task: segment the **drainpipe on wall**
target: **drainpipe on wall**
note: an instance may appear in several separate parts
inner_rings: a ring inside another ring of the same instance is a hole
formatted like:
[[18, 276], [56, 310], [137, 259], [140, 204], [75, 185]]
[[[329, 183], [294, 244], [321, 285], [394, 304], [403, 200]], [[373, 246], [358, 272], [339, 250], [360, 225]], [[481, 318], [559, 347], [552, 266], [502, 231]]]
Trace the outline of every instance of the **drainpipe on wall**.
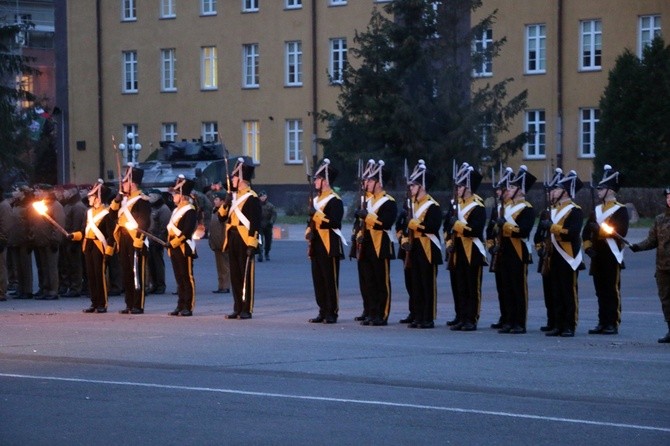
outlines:
[[104, 173], [105, 165], [104, 146], [103, 94], [102, 69], [102, 51], [101, 8], [100, 6], [101, 0], [96, 0], [96, 36], [97, 78], [98, 110], [98, 140], [99, 162], [99, 178], [105, 178]]
[[558, 0], [557, 8], [558, 7], [557, 15], [558, 19], [557, 26], [557, 40], [558, 44], [557, 51], [557, 121], [556, 162], [558, 168], [563, 168], [563, 11], [563, 0]]
[[312, 167], [314, 168], [318, 160], [317, 140], [318, 130], [318, 121], [317, 117], [318, 109], [318, 87], [317, 83], [318, 79], [318, 72], [317, 53], [318, 49], [317, 38], [317, 0], [312, 0], [311, 5], [312, 10], [311, 15], [312, 50], [312, 104], [311, 108], [312, 126], [311, 151], [312, 159]]

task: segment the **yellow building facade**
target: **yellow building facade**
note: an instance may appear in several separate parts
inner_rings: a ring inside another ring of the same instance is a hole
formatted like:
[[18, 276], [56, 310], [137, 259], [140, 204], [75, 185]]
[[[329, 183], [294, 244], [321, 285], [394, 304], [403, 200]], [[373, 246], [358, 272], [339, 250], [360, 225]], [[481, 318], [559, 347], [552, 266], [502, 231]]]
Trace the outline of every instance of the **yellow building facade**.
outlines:
[[521, 154], [510, 161], [511, 165], [525, 164], [541, 179], [545, 167], [561, 167], [565, 170], [574, 169], [587, 182], [592, 172], [592, 164], [595, 153], [594, 141], [595, 127], [599, 119], [599, 102], [608, 81], [608, 74], [615, 64], [617, 58], [626, 48], [639, 55], [654, 36], [662, 33], [662, 25], [670, 20], [670, 1], [660, 0], [483, 0], [483, 7], [476, 11], [472, 23], [497, 9], [496, 20], [487, 37], [497, 40], [506, 37], [506, 42], [499, 56], [492, 60], [491, 66], [480, 68], [476, 85], [485, 82], [494, 83], [506, 78], [513, 78], [509, 92], [512, 96], [523, 90], [528, 89], [527, 109], [515, 119], [510, 133], [530, 132], [530, 140]]
[[[336, 80], [357, 31], [365, 30], [374, 7], [381, 8], [386, 0], [55, 0], [66, 25], [66, 55], [67, 79], [58, 94], [67, 96], [64, 179], [78, 183], [90, 182], [101, 175], [108, 180], [116, 177], [116, 153], [111, 140], [131, 148], [142, 146], [140, 150], [122, 152], [124, 160], [144, 161], [164, 140], [200, 139], [222, 141], [231, 153], [252, 156], [258, 165], [255, 182], [266, 185], [304, 184], [305, 161], [321, 157], [313, 139], [327, 136], [325, 125], [315, 120], [314, 113], [323, 110], [335, 111], [339, 90]], [[471, 22], [497, 9], [497, 19], [488, 34], [477, 37], [480, 45], [506, 36], [507, 43], [490, 65], [475, 68], [476, 84], [513, 77], [509, 95], [528, 89], [528, 109], [514, 120], [511, 133], [529, 131], [532, 139], [510, 165], [526, 164], [537, 173], [549, 165], [578, 170], [581, 176], [589, 174], [594, 154], [593, 137], [599, 115], [598, 103], [616, 58], [626, 47], [639, 54], [642, 46], [662, 30], [662, 23], [670, 18], [670, 2], [663, 0], [484, 0], [483, 7], [475, 12]]]

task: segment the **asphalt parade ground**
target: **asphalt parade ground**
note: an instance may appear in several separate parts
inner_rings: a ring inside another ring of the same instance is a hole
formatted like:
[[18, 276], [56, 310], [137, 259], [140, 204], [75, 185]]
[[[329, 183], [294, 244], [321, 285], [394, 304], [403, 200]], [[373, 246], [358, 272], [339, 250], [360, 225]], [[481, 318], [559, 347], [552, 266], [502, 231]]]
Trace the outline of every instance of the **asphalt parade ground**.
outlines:
[[[307, 323], [317, 312], [301, 226], [288, 226], [288, 239], [274, 241], [270, 262], [257, 263], [255, 310], [251, 320], [225, 320], [224, 315], [232, 310], [232, 295], [211, 293], [217, 287], [214, 260], [205, 240], [198, 242], [199, 257], [195, 263], [197, 299], [193, 317], [169, 317], [176, 304], [175, 286], [167, 256], [168, 293], [147, 296], [144, 315], [121, 315], [123, 297], [110, 297], [109, 314], [83, 314], [89, 298], [64, 298], [54, 301], [12, 300], [0, 303], [0, 445], [218, 445], [239, 444], [304, 445], [323, 444], [652, 445], [670, 445], [670, 345], [655, 342], [668, 330], [661, 313], [654, 280], [654, 252], [626, 253], [626, 268], [622, 274], [623, 313], [619, 336], [587, 335], [597, 320], [597, 305], [590, 276], [582, 271], [579, 280], [579, 323], [575, 338], [547, 338], [538, 328], [546, 322], [539, 274], [530, 265], [528, 333], [523, 335], [499, 334], [488, 326], [499, 318], [493, 275], [485, 271], [480, 323], [476, 332], [451, 332], [444, 323], [454, 315], [447, 270], [442, 265], [438, 274], [438, 311], [435, 329], [411, 330], [397, 321], [407, 315], [407, 295], [403, 286], [401, 261], [392, 263], [393, 302], [387, 327], [362, 326], [352, 320], [362, 312], [355, 261], [344, 260], [341, 267], [339, 321], [333, 325]], [[627, 238], [633, 243], [645, 237], [647, 230], [634, 228]]]

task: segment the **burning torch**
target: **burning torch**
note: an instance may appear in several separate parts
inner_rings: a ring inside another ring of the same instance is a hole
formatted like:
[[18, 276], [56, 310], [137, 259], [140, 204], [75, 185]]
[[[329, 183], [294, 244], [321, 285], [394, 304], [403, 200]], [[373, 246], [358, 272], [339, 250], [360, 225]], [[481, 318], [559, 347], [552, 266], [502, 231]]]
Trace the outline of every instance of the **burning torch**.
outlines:
[[47, 213], [48, 209], [46, 204], [42, 201], [37, 201], [32, 203], [33, 208], [60, 232], [67, 237], [69, 235], [67, 231], [60, 225]]
[[615, 231], [614, 227], [611, 226], [606, 223], [602, 223], [600, 226], [603, 231], [609, 235], [613, 236], [615, 239], [619, 240], [629, 247], [631, 246], [631, 243], [629, 242], [619, 234]]

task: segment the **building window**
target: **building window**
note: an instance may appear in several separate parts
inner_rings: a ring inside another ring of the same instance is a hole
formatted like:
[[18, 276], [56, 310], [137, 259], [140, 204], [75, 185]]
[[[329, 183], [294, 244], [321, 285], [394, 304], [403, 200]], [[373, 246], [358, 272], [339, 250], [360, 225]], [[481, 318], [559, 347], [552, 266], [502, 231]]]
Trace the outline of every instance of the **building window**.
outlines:
[[205, 90], [214, 90], [218, 88], [217, 69], [217, 52], [216, 47], [201, 47], [201, 68], [202, 74], [201, 87]]
[[161, 49], [161, 91], [177, 91], [176, 82], [176, 50], [172, 48], [170, 49]]
[[580, 109], [580, 139], [579, 144], [580, 150], [579, 155], [580, 157], [589, 158], [595, 157], [595, 135], [596, 127], [599, 121], [600, 111], [599, 109], [590, 108]]
[[546, 130], [545, 111], [543, 110], [526, 111], [526, 127], [525, 129], [528, 134], [528, 141], [525, 147], [525, 157], [528, 159], [543, 159], [546, 155]]
[[302, 140], [303, 136], [303, 131], [302, 120], [298, 119], [286, 120], [285, 151], [285, 159], [288, 164], [302, 164], [302, 152], [303, 144]]
[[259, 121], [252, 120], [250, 121], [244, 121], [243, 126], [243, 155], [251, 157], [254, 163], [256, 164], [260, 163], [260, 136]]
[[201, 15], [216, 15], [217, 11], [216, 6], [217, 8], [216, 0], [201, 0]]
[[285, 8], [288, 9], [298, 9], [302, 8], [302, 0], [285, 0]]
[[651, 15], [647, 16], [641, 16], [639, 19], [638, 57], [641, 57], [644, 50], [652, 41], [656, 37], [661, 35], [661, 19], [660, 15]]
[[347, 43], [346, 38], [335, 38], [330, 40], [330, 79], [331, 83], [336, 84], [342, 83], [347, 59]]
[[258, 12], [259, 10], [259, 0], [242, 0], [242, 12]]
[[161, 141], [176, 141], [178, 137], [177, 127], [177, 123], [163, 123], [161, 127]]
[[286, 64], [285, 83], [289, 86], [302, 86], [302, 45], [300, 41], [286, 42]]
[[136, 144], [139, 144], [138, 124], [134, 123], [130, 124], [125, 124], [123, 125], [125, 145], [125, 149], [122, 154], [124, 156], [125, 160], [124, 164], [130, 162], [137, 162], [138, 150], [135, 150]]
[[202, 122], [202, 133], [201, 137], [203, 142], [214, 142], [218, 141], [218, 122]]
[[246, 88], [255, 88], [259, 87], [259, 44], [245, 44], [243, 47], [243, 86]]
[[122, 21], [134, 21], [137, 19], [136, 14], [136, 7], [135, 0], [122, 0]]
[[121, 54], [123, 55], [123, 93], [138, 93], [138, 76], [137, 51], [125, 51]]
[[531, 74], [546, 73], [546, 28], [544, 24], [540, 25], [530, 25], [526, 27], [526, 73]]
[[491, 48], [493, 44], [493, 30], [490, 28], [482, 31], [480, 35], [476, 36], [473, 45], [473, 51], [475, 55], [475, 60], [473, 64], [473, 75], [476, 77], [487, 77], [493, 75], [492, 68], [492, 59]]
[[330, 5], [333, 6], [342, 6], [347, 4], [347, 0], [330, 0]]
[[481, 148], [484, 152], [488, 152], [492, 149], [493, 137], [493, 125], [491, 116], [487, 115], [484, 122], [479, 125], [479, 135], [481, 143]]
[[175, 0], [161, 0], [161, 4], [160, 17], [163, 18], [176, 18]]
[[580, 21], [580, 45], [581, 49], [580, 66], [580, 70], [597, 70], [601, 69], [602, 41], [602, 22], [599, 20]]

